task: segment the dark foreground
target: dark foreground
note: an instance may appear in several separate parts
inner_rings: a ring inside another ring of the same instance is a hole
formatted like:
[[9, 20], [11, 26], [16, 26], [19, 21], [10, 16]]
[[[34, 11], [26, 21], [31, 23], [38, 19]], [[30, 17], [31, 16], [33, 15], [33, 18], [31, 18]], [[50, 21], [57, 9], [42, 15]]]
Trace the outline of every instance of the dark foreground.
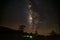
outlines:
[[14, 30], [4, 27], [0, 26], [0, 40], [60, 40], [60, 34], [55, 34], [53, 31], [52, 34], [50, 36], [38, 35], [38, 34], [26, 33], [22, 31], [18, 30], [19, 31]]

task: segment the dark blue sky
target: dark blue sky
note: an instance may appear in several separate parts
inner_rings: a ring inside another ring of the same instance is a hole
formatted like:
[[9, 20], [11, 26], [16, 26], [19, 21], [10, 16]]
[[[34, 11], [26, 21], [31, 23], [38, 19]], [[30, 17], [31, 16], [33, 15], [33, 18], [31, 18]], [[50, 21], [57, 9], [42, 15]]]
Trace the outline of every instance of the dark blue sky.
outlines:
[[28, 17], [27, 19], [28, 15], [27, 10], [28, 5], [27, 7], [28, 2], [25, 0], [8, 0], [10, 1], [6, 0], [2, 0], [1, 3], [1, 7], [0, 8], [2, 9], [1, 12], [1, 14], [2, 12], [1, 17], [3, 17], [1, 20], [2, 24], [7, 24], [5, 23], [10, 24], [27, 24], [28, 22]]
[[[1, 21], [0, 19], [0, 25], [10, 27], [8, 28], [17, 29], [19, 28], [19, 25], [24, 24], [25, 26], [26, 24], [28, 28], [29, 23], [28, 22], [28, 17], [29, 19], [28, 15], [29, 17], [28, 12], [29, 11], [28, 8], [29, 0], [0, 0], [0, 8], [1, 12], [0, 10], [1, 16], [0, 14], [1, 18], [0, 16]], [[40, 17], [39, 16], [39, 21], [42, 22], [38, 24], [39, 32], [41, 34], [46, 34], [50, 32], [51, 30], [55, 30], [57, 33], [58, 29], [58, 15], [57, 17], [58, 9], [58, 2], [55, 0], [34, 0], [30, 1], [32, 2], [32, 9], [34, 12], [38, 12], [37, 13]], [[48, 32], [43, 32], [46, 31]]]
[[32, 3], [33, 8], [32, 6], [32, 8], [34, 12], [38, 12], [36, 13], [40, 15], [39, 19], [41, 23], [40, 22], [38, 28], [40, 29], [39, 32], [41, 29], [41, 33], [44, 29], [46, 34], [46, 31], [50, 32], [52, 30], [58, 31], [58, 27], [59, 29], [58, 24], [58, 8], [59, 10], [58, 3], [59, 5], [58, 1], [54, 0], [33, 0], [31, 1]]

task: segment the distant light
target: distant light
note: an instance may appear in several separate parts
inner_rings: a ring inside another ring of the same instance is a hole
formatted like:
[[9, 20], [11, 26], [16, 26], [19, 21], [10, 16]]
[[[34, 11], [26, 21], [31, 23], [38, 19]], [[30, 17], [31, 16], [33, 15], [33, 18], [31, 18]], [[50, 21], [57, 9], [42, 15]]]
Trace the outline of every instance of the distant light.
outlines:
[[32, 38], [32, 36], [29, 37]]
[[25, 35], [24, 37], [31, 37], [29, 35]]
[[27, 35], [23, 37], [32, 38], [31, 34], [30, 36], [28, 35]]
[[29, 37], [29, 35], [26, 36]]

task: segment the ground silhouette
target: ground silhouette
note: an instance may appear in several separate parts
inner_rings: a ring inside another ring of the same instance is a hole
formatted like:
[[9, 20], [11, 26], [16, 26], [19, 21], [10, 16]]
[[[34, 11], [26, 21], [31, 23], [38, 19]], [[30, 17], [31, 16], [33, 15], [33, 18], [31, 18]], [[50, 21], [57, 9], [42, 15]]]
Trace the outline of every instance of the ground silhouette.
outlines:
[[60, 34], [57, 34], [53, 31], [51, 32], [49, 36], [39, 35], [38, 35], [37, 31], [35, 34], [24, 32], [24, 30], [25, 26], [23, 25], [21, 25], [19, 29], [21, 30], [16, 30], [10, 29], [6, 27], [2, 26], [0, 26], [0, 40], [60, 40]]

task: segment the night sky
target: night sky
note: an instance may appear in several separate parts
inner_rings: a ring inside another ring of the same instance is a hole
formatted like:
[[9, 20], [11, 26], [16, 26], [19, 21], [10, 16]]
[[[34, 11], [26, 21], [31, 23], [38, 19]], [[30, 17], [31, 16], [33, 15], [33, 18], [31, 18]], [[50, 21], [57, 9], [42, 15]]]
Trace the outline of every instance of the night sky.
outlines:
[[[28, 8], [29, 0], [0, 0], [0, 17], [1, 15], [0, 20], [0, 26], [5, 26], [13, 29], [18, 30], [19, 26], [19, 25], [23, 24], [27, 26], [25, 30], [25, 31], [30, 32], [28, 31], [27, 31], [29, 27], [29, 21], [28, 23], [29, 19], [28, 21], [29, 16], [28, 11], [29, 11]], [[32, 2], [32, 9], [35, 13], [36, 11], [38, 15], [39, 13], [39, 23], [37, 29], [38, 27], [38, 33], [41, 34], [45, 35], [49, 33], [53, 30], [57, 32], [57, 34], [59, 30], [58, 27], [59, 29], [58, 24], [58, 14], [57, 16], [58, 12], [58, 2], [55, 0], [34, 0], [30, 1]]]

